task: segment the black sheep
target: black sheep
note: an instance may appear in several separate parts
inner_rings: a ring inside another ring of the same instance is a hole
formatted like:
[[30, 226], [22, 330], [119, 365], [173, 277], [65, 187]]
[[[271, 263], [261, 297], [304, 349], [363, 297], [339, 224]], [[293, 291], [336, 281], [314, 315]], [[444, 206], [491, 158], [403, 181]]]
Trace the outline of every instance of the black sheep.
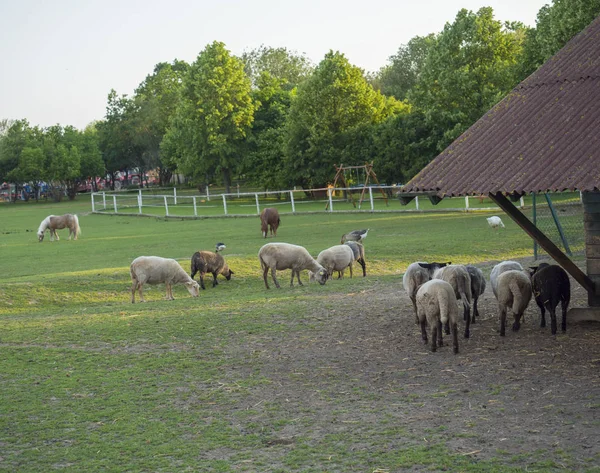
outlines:
[[567, 310], [570, 300], [570, 280], [565, 270], [557, 265], [549, 265], [545, 262], [536, 267], [531, 267], [532, 285], [533, 294], [537, 304], [541, 311], [541, 327], [546, 327], [545, 314], [545, 309], [549, 311], [551, 319], [551, 331], [554, 336], [557, 331], [556, 308], [561, 301], [562, 315], [562, 331], [566, 332], [566, 316]]

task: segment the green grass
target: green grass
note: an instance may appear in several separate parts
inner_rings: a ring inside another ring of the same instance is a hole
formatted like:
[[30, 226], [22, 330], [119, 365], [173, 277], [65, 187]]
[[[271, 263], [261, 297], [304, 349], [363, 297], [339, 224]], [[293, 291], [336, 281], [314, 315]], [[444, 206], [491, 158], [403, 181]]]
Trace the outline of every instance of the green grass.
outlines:
[[[262, 243], [258, 219], [173, 220], [88, 214], [89, 201], [0, 205], [0, 393], [0, 471], [36, 472], [50, 470], [81, 472], [264, 471], [397, 471], [417, 465], [423, 469], [478, 472], [521, 471], [500, 455], [493, 461], [479, 461], [451, 453], [445, 444], [442, 432], [432, 432], [427, 445], [387, 419], [375, 424], [354, 423], [342, 435], [328, 434], [318, 440], [319, 413], [306, 404], [301, 413], [288, 411], [284, 400], [251, 398], [260, 387], [277, 392], [278, 386], [262, 371], [266, 354], [242, 349], [249, 345], [261, 347], [260, 340], [293, 339], [308, 341], [326, 326], [326, 317], [305, 318], [297, 315], [335, 309], [331, 296], [364, 290], [383, 280], [397, 285], [406, 266], [414, 260], [450, 260], [457, 263], [489, 261], [531, 255], [531, 241], [509, 220], [502, 235], [488, 229], [483, 214], [326, 214], [284, 217], [277, 240], [305, 245], [312, 254], [339, 242], [341, 234], [352, 229], [371, 228], [366, 249], [370, 277], [339, 280], [339, 285], [288, 287], [288, 273], [281, 273], [282, 291], [265, 291], [256, 256]], [[164, 301], [164, 285], [146, 290], [147, 304], [130, 304], [128, 265], [136, 256], [149, 254], [177, 258], [187, 271], [193, 251], [213, 248], [219, 240], [227, 244], [226, 257], [235, 274], [234, 279], [191, 299], [181, 286], [174, 287], [175, 301]], [[67, 241], [64, 229], [59, 242], [37, 242], [36, 229], [45, 215], [78, 212], [83, 233], [79, 241]], [[331, 390], [318, 393], [317, 400], [335, 405], [334, 416], [350, 417], [349, 398], [366, 405], [379, 394], [358, 389], [344, 397], [335, 390], [335, 379], [344, 373], [331, 369]], [[278, 443], [291, 425], [301, 432], [290, 446]], [[302, 372], [290, 375], [300, 383], [309, 382]]]

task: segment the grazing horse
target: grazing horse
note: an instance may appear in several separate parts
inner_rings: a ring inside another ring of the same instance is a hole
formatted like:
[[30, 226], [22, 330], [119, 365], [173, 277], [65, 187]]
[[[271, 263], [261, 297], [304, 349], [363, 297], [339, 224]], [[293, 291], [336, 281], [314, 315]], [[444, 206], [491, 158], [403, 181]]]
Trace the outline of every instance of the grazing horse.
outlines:
[[280, 224], [280, 219], [278, 211], [276, 208], [266, 208], [262, 210], [260, 215], [261, 225], [261, 231], [264, 238], [267, 238], [268, 231], [270, 228], [271, 236], [276, 236], [278, 227]]
[[56, 231], [58, 229], [69, 228], [69, 241], [73, 234], [76, 241], [81, 232], [77, 216], [73, 214], [66, 214], [61, 216], [50, 215], [42, 221], [37, 232], [39, 242], [43, 241], [45, 232], [48, 228], [50, 232], [52, 242], [55, 236], [58, 241], [59, 237]]

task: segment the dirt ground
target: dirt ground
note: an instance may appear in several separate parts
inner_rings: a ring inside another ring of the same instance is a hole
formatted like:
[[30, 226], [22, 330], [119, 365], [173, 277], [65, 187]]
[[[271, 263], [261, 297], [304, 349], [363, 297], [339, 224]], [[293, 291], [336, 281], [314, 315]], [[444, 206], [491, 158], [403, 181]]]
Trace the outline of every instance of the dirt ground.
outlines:
[[[501, 458], [502, 463], [519, 468], [547, 461], [550, 469], [565, 468], [569, 471], [582, 471], [600, 465], [600, 323], [568, 324], [566, 335], [559, 330], [557, 336], [551, 336], [548, 315], [546, 329], [539, 328], [539, 309], [532, 299], [519, 332], [511, 332], [512, 319], [509, 313], [506, 337], [500, 337], [496, 302], [489, 283], [485, 293], [479, 301], [480, 319], [471, 327], [471, 339], [464, 339], [459, 328], [460, 354], [453, 355], [450, 336], [444, 336], [444, 345], [435, 354], [423, 345], [410, 302], [398, 278], [398, 286], [378, 281], [366, 291], [335, 295], [325, 310], [298, 315], [298, 325], [327, 321], [308, 336], [286, 337], [256, 335], [247, 346], [237, 347], [261, 360], [261, 374], [274, 381], [268, 388], [255, 390], [243, 399], [241, 408], [257, 411], [252, 424], [266, 430], [270, 429], [268, 414], [259, 407], [267, 405], [275, 411], [285, 410], [286, 417], [300, 419], [309, 415], [311, 421], [291, 422], [265, 436], [270, 444], [293, 444], [297, 438], [309, 439], [317, 444], [330, 434], [340, 434], [363, 440], [391, 423], [399, 427], [402, 434], [385, 439], [390, 449], [438, 441], [445, 442], [451, 453], [477, 459]], [[586, 305], [586, 293], [573, 280], [571, 307]], [[488, 277], [493, 262], [481, 268]]]

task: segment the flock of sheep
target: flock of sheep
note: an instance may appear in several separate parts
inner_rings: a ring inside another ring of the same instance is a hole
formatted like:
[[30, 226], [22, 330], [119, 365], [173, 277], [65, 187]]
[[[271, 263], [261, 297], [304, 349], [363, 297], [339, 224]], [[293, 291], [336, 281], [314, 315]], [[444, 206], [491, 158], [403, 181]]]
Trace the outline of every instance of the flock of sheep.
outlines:
[[[403, 277], [403, 285], [413, 305], [416, 323], [420, 325], [423, 342], [428, 343], [427, 326], [431, 331], [431, 350], [435, 352], [443, 343], [442, 330], [447, 334], [452, 333], [454, 353], [458, 353], [459, 299], [463, 308], [464, 338], [470, 338], [470, 323], [475, 323], [479, 314], [477, 306], [478, 299], [486, 290], [486, 281], [481, 270], [473, 265], [416, 262], [409, 265]], [[545, 310], [550, 312], [552, 335], [557, 331], [556, 309], [560, 301], [562, 312], [562, 330], [566, 331], [566, 314], [570, 298], [570, 282], [566, 273], [560, 266], [543, 263], [526, 271], [519, 262], [504, 261], [493, 267], [490, 276], [490, 283], [499, 308], [500, 335], [505, 336], [507, 312], [512, 312], [514, 319], [512, 330], [519, 331], [521, 318], [533, 295], [541, 311], [541, 326], [545, 327]], [[301, 286], [300, 272], [308, 269], [310, 281], [315, 281], [322, 285], [337, 272], [340, 279], [347, 267], [353, 276], [353, 264], [358, 261], [366, 277], [365, 251], [362, 242], [368, 233], [368, 229], [354, 231], [343, 235], [340, 244], [323, 250], [315, 260], [304, 247], [287, 243], [267, 243], [260, 248], [258, 255], [265, 286], [269, 290], [268, 275], [269, 271], [276, 287], [281, 288], [276, 276], [278, 270], [291, 270], [290, 286], [294, 286], [294, 277]], [[166, 284], [167, 299], [173, 300], [172, 285], [180, 283], [185, 285], [192, 296], [198, 296], [200, 287], [205, 290], [204, 277], [207, 272], [213, 274], [213, 288], [218, 284], [217, 275], [222, 274], [228, 281], [233, 273], [219, 252], [226, 246], [219, 242], [215, 251], [200, 251], [193, 254], [191, 261], [191, 275], [187, 274], [176, 260], [151, 256], [138, 257], [131, 264], [130, 271], [132, 280], [131, 301], [135, 303], [135, 290], [139, 291], [140, 300], [143, 301], [143, 284]], [[276, 236], [280, 220], [277, 210], [269, 207], [261, 212], [261, 232], [265, 239], [270, 229], [271, 235]], [[504, 227], [499, 217], [493, 217], [487, 221], [493, 228]], [[200, 273], [200, 286], [193, 278]]]

